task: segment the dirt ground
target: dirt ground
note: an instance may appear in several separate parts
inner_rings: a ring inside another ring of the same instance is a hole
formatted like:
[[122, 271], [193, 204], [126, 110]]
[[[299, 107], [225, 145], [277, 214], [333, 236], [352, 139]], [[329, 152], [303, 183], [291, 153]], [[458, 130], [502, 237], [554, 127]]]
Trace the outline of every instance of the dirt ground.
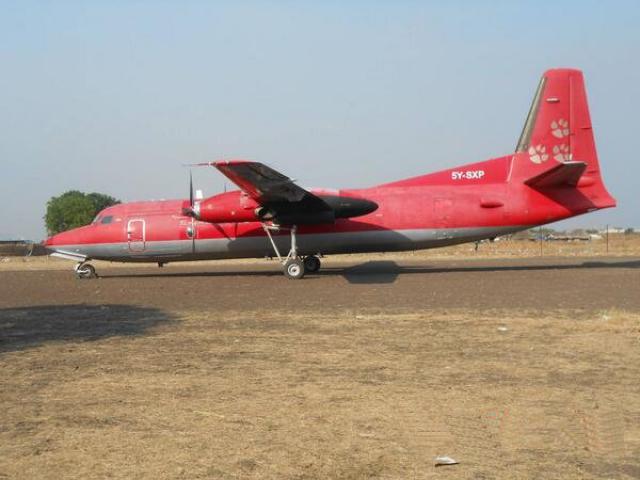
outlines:
[[[490, 254], [478, 256], [467, 246], [449, 258], [408, 255], [328, 258], [321, 273], [298, 281], [285, 280], [275, 262], [230, 262], [158, 267], [99, 265], [99, 280], [75, 281], [67, 264], [45, 261], [3, 263], [0, 275], [0, 478], [157, 479], [240, 478], [307, 479], [348, 478], [416, 479], [433, 478], [640, 478], [640, 256], [555, 256], [497, 259]], [[434, 467], [437, 455], [451, 456], [459, 465]]]

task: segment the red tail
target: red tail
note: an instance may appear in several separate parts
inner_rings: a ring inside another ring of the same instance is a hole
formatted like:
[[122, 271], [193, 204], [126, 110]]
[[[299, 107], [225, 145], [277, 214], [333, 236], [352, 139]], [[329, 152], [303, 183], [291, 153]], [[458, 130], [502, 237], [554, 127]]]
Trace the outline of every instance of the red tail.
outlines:
[[608, 193], [603, 183], [596, 151], [582, 71], [572, 69], [553, 69], [544, 73], [535, 95], [514, 156], [509, 177], [510, 181], [524, 182], [534, 188], [567, 187], [578, 187], [596, 208], [615, 207], [615, 201]]

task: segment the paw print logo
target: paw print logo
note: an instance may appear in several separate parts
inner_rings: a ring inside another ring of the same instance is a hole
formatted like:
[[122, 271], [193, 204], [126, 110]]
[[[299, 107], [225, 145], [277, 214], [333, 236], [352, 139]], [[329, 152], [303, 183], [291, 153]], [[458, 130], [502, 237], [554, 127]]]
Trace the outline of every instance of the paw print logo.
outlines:
[[569, 135], [569, 125], [568, 121], [563, 119], [558, 119], [560, 120], [555, 120], [551, 122], [551, 132], [553, 136], [557, 138], [561, 138], [565, 137]]
[[546, 152], [546, 147], [542, 145], [535, 146], [531, 146], [528, 150], [529, 155], [532, 162], [538, 164], [545, 162], [548, 158], [548, 154]]
[[569, 151], [569, 146], [565, 144], [560, 145], [553, 146], [553, 151], [554, 159], [559, 162], [564, 162], [572, 160], [572, 155]]

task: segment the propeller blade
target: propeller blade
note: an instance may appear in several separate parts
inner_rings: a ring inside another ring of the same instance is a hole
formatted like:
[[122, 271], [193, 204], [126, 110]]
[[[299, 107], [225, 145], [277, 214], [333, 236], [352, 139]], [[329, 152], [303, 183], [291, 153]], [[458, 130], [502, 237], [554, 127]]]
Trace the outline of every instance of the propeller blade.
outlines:
[[193, 208], [194, 206], [194, 196], [193, 183], [192, 172], [190, 169], [190, 182], [189, 184], [190, 194], [189, 198], [190, 202], [190, 207]]
[[193, 181], [192, 172], [190, 168], [189, 175], [189, 207], [184, 207], [182, 210], [183, 215], [194, 217], [194, 196]]

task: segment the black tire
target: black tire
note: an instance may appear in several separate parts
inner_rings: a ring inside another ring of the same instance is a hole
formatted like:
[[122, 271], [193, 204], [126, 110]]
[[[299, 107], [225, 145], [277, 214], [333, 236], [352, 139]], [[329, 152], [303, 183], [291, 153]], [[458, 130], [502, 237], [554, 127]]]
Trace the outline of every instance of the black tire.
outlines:
[[304, 265], [306, 272], [314, 273], [318, 271], [319, 271], [320, 267], [321, 267], [321, 263], [320, 259], [316, 256], [311, 255], [313, 256], [309, 256], [305, 257], [304, 261]]
[[299, 258], [295, 258], [287, 261], [284, 266], [284, 273], [287, 278], [292, 279], [300, 279], [304, 277], [305, 273], [305, 266], [303, 261]]
[[90, 264], [83, 264], [76, 270], [76, 274], [77, 278], [82, 279], [87, 279], [98, 278], [94, 267]]

